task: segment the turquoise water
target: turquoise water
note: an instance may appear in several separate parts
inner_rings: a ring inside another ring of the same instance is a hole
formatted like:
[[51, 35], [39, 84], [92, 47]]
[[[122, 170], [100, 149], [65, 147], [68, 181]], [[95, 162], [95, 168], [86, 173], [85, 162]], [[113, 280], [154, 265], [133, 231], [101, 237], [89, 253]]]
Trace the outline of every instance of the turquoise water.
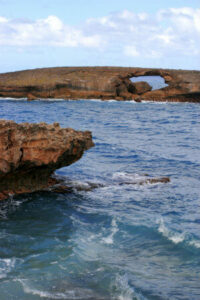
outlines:
[[[91, 130], [96, 146], [85, 153], [82, 159], [75, 164], [56, 172], [74, 186], [74, 192], [67, 195], [44, 193], [38, 193], [14, 198], [1, 205], [0, 210], [0, 300], [23, 299], [121, 299], [191, 299], [200, 300], [200, 197], [199, 190], [200, 174], [200, 128], [199, 124], [200, 106], [196, 104], [178, 103], [151, 103], [82, 101], [44, 101], [6, 100], [0, 99], [0, 118], [10, 119], [20, 122], [60, 122], [61, 126], [84, 130]], [[146, 173], [153, 177], [168, 176], [172, 179], [169, 184], [140, 185], [136, 183], [144, 178]], [[87, 186], [87, 182], [102, 183], [106, 186], [89, 192], [76, 190], [77, 185]]]

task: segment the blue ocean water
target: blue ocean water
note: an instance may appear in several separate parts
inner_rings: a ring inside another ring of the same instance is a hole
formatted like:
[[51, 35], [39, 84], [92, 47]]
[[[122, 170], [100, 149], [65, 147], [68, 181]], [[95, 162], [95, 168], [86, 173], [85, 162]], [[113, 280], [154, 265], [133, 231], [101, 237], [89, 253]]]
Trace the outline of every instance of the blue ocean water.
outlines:
[[[10, 119], [20, 122], [59, 122], [64, 127], [70, 127], [81, 130], [91, 130], [96, 146], [85, 153], [81, 160], [70, 166], [57, 171], [58, 175], [62, 176], [73, 184], [87, 186], [87, 182], [102, 183], [106, 186], [89, 191], [76, 191], [66, 195], [42, 193], [17, 197], [6, 202], [0, 208], [0, 300], [55, 299], [117, 299], [121, 300], [142, 299], [181, 299], [200, 300], [200, 195], [199, 191], [200, 181], [200, 128], [199, 124], [200, 108], [199, 104], [177, 103], [151, 103], [84, 101], [33, 101], [0, 99], [0, 118]], [[129, 184], [144, 179], [147, 172], [152, 177], [169, 176], [172, 181], [167, 184]]]

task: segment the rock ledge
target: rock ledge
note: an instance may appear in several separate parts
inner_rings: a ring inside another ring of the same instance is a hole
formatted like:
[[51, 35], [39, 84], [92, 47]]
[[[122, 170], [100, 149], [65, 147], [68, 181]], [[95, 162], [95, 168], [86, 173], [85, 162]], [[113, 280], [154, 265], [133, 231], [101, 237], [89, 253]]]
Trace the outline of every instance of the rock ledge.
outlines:
[[92, 139], [91, 133], [88, 131], [83, 132], [74, 130], [70, 128], [61, 128], [59, 124], [48, 125], [45, 123], [34, 124], [24, 123], [18, 124], [12, 121], [0, 120], [0, 200], [6, 199], [10, 195], [26, 193], [42, 190], [43, 189], [54, 184], [54, 180], [51, 176], [55, 170], [73, 163], [80, 159], [84, 152], [86, 150], [94, 146]]

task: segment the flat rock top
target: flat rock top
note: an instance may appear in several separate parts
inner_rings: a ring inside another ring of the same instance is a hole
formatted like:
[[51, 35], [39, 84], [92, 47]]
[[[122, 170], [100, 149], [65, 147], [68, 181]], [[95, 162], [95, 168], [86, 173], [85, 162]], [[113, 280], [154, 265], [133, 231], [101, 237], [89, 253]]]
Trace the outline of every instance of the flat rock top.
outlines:
[[200, 71], [178, 70], [163, 69], [141, 68], [112, 67], [57, 67], [55, 68], [48, 68], [29, 70], [6, 73], [0, 74], [0, 85], [9, 86], [32, 86], [36, 85], [39, 86], [61, 84], [61, 83], [66, 84], [70, 80], [90, 80], [95, 78], [106, 78], [108, 79], [120, 77], [129, 77], [147, 75], [154, 75], [169, 76], [173, 78], [176, 82], [191, 82], [196, 83], [200, 81]]
[[16, 170], [23, 167], [28, 163], [32, 167], [36, 167], [50, 164], [52, 168], [56, 169], [62, 166], [66, 166], [80, 158], [85, 150], [86, 150], [93, 146], [92, 137], [89, 131], [81, 132], [83, 131], [76, 131], [70, 128], [61, 128], [57, 122], [51, 125], [44, 123], [34, 124], [24, 123], [18, 124], [12, 121], [0, 120], [0, 175], [15, 171]]

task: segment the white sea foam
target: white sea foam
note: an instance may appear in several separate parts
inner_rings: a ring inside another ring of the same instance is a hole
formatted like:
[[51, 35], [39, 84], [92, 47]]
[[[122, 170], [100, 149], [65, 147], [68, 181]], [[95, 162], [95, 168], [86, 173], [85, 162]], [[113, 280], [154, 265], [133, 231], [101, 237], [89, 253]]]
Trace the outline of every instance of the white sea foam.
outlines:
[[54, 299], [84, 299], [84, 295], [86, 298], [87, 299], [93, 299], [91, 291], [87, 289], [81, 289], [79, 288], [71, 290], [68, 289], [63, 292], [52, 292], [40, 290], [31, 286], [28, 282], [27, 280], [21, 279], [17, 279], [16, 281], [20, 282], [22, 286], [25, 293], [41, 297], [41, 298]]
[[[35, 101], [33, 102], [37, 101], [41, 102], [39, 101], [55, 102], [60, 102], [69, 101], [65, 99], [55, 98], [39, 98], [31, 101]], [[26, 99], [27, 101], [27, 98]]]
[[160, 183], [150, 183], [146, 180], [151, 177], [149, 177], [146, 175], [134, 173], [118, 172], [117, 172], [113, 174], [112, 179], [118, 183], [116, 184], [123, 185], [129, 184], [127, 185], [134, 185], [134, 189], [135, 188], [143, 189], [145, 187], [150, 187], [154, 185], [158, 185]]
[[159, 225], [158, 230], [162, 235], [175, 244], [178, 244], [184, 242], [187, 246], [191, 246], [195, 248], [200, 249], [200, 240], [192, 239], [188, 236], [190, 236], [190, 234], [182, 233], [176, 233], [168, 229], [164, 223], [163, 219], [161, 218], [158, 222]]
[[189, 243], [189, 245], [194, 246], [194, 247], [199, 249], [200, 247], [200, 241], [195, 240], [191, 240]]
[[93, 102], [102, 102], [102, 100], [100, 99], [79, 99], [82, 100], [90, 102], [92, 101]]
[[159, 223], [159, 227], [158, 229], [159, 233], [160, 233], [169, 240], [173, 242], [175, 244], [177, 244], [183, 242], [185, 239], [185, 234], [183, 233], [175, 233], [171, 231], [166, 227], [162, 218], [157, 222]]
[[23, 100], [27, 100], [27, 98], [19, 98], [5, 97], [0, 97], [0, 100], [12, 100], [13, 101], [14, 100], [19, 101]]
[[115, 180], [119, 180], [123, 182], [128, 182], [132, 183], [133, 181], [133, 183], [137, 182], [135, 183], [142, 181], [140, 180], [145, 180], [147, 177], [144, 175], [142, 175], [135, 173], [118, 172], [117, 172], [113, 174], [112, 178]]
[[86, 189], [90, 187], [90, 185], [86, 182], [80, 181], [76, 180], [78, 181], [74, 181], [68, 182], [66, 180], [66, 184], [68, 184], [72, 186], [72, 187], [76, 189], [77, 188], [84, 188], [82, 189], [86, 188]]
[[161, 101], [157, 101], [147, 100], [141, 100], [142, 103], [145, 103], [150, 104], [148, 103], [155, 104], [168, 104], [171, 103], [169, 104], [173, 103], [172, 104], [176, 102]]
[[5, 219], [7, 219], [8, 213], [12, 211], [15, 211], [24, 201], [25, 200], [18, 201], [20, 200], [14, 200], [13, 195], [9, 195], [9, 197], [6, 202], [1, 203], [0, 212], [0, 218]]
[[105, 237], [102, 239], [103, 243], [108, 244], [113, 244], [114, 242], [114, 236], [119, 230], [118, 225], [117, 227], [117, 223], [115, 219], [113, 219], [111, 223], [111, 233], [106, 237]]
[[147, 299], [140, 294], [141, 293], [136, 293], [133, 287], [130, 286], [128, 280], [128, 276], [126, 275], [119, 275], [119, 273], [116, 277], [115, 281], [112, 285], [116, 290], [117, 291], [117, 295], [113, 295], [112, 299], [125, 300], [133, 300], [131, 299], [140, 300], [145, 300]]
[[8, 258], [10, 259], [6, 258], [8, 259], [0, 259], [0, 279], [5, 278], [6, 278], [8, 273], [14, 268], [16, 262], [16, 258], [10, 258], [12, 259]]

